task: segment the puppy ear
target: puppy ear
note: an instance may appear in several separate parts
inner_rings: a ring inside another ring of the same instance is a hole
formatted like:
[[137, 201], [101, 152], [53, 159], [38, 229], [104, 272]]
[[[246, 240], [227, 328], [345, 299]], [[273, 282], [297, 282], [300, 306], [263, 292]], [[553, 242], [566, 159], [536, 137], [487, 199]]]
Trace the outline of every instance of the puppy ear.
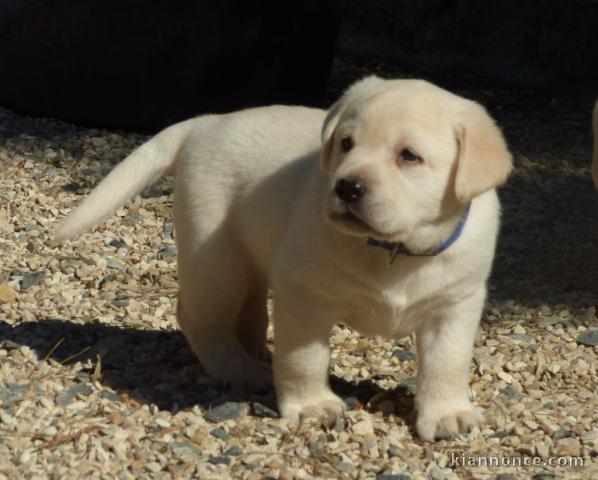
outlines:
[[373, 75], [360, 80], [353, 84], [329, 110], [322, 127], [322, 151], [320, 164], [323, 171], [329, 171], [331, 167], [331, 160], [334, 143], [333, 138], [341, 116], [348, 105], [360, 100], [369, 98], [387, 87], [387, 81]]
[[593, 149], [592, 174], [593, 180], [597, 190], [598, 188], [598, 100], [597, 100], [594, 107], [593, 114], [593, 140], [594, 142]]
[[323, 171], [330, 171], [330, 166], [334, 142], [334, 133], [338, 124], [341, 114], [344, 109], [344, 97], [343, 97], [331, 106], [327, 114], [324, 121], [321, 134], [322, 142], [322, 149], [320, 161], [320, 166]]
[[512, 158], [501, 132], [485, 109], [477, 103], [468, 101], [468, 107], [463, 111], [461, 116], [462, 120], [455, 126], [455, 133], [458, 144], [458, 152], [455, 182], [455, 191], [458, 201], [464, 204], [484, 192], [504, 183], [512, 168]]

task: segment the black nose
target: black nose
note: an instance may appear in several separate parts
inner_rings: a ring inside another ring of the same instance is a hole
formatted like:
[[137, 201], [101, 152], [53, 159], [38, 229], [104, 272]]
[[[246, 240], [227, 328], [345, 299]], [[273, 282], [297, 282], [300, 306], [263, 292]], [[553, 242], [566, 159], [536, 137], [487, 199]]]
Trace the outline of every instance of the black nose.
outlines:
[[360, 199], [366, 192], [366, 185], [364, 180], [360, 178], [342, 178], [335, 184], [335, 191], [338, 197], [345, 202], [348, 203], [354, 202]]

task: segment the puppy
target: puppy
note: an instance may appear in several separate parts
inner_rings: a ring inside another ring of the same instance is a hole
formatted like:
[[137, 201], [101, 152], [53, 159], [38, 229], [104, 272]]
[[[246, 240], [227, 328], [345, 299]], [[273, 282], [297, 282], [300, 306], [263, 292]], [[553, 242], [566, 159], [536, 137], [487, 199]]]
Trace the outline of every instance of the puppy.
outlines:
[[594, 141], [593, 150], [592, 173], [593, 182], [598, 190], [598, 100], [597, 100], [594, 107], [593, 114], [593, 137]]
[[416, 430], [423, 440], [452, 436], [479, 424], [483, 417], [469, 399], [468, 376], [474, 338], [482, 312], [499, 223], [499, 203], [494, 188], [504, 182], [512, 167], [511, 157], [499, 129], [481, 106], [421, 80], [385, 80], [370, 76], [352, 86], [328, 112], [300, 107], [272, 106], [218, 116], [202, 116], [167, 128], [138, 149], [112, 171], [59, 228], [56, 239], [66, 239], [90, 227], [165, 173], [175, 174], [174, 208], [180, 290], [177, 316], [181, 328], [204, 368], [213, 376], [231, 382], [265, 383], [271, 375], [263, 360], [268, 320], [266, 306], [268, 288], [274, 289], [274, 378], [280, 414], [292, 420], [324, 415], [333, 418], [343, 410], [343, 401], [330, 390], [328, 378], [330, 330], [339, 321], [367, 334], [399, 339], [416, 331], [418, 358]]

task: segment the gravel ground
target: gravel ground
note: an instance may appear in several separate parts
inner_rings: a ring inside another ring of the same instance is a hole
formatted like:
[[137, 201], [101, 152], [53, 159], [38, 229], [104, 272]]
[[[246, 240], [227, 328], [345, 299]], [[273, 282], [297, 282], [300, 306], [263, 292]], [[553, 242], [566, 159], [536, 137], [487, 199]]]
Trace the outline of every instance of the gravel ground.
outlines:
[[[383, 339], [363, 337], [341, 326], [334, 331], [331, 373], [335, 389], [343, 395], [349, 407], [345, 417], [330, 428], [316, 422], [293, 427], [277, 417], [273, 392], [252, 393], [229, 389], [202, 373], [175, 323], [176, 272], [171, 212], [171, 183], [167, 178], [91, 232], [54, 249], [47, 241], [57, 223], [108, 171], [146, 137], [140, 135], [82, 128], [52, 120], [27, 118], [0, 109], [0, 479], [89, 478], [206, 478], [281, 479], [322, 478], [433, 479], [598, 478], [598, 320], [598, 196], [591, 187], [589, 122], [593, 93], [586, 90], [555, 97], [522, 90], [501, 91], [461, 85], [439, 82], [486, 104], [504, 127], [516, 157], [517, 170], [501, 193], [504, 203], [504, 225], [471, 373], [472, 394], [486, 411], [487, 423], [479, 430], [450, 441], [419, 442], [411, 428], [416, 357], [411, 337], [395, 343]], [[373, 63], [356, 69], [337, 60], [330, 86], [330, 98], [362, 72], [382, 69]], [[536, 462], [520, 468], [506, 463]], [[551, 466], [558, 456], [567, 465]], [[385, 67], [386, 75], [401, 74]]]

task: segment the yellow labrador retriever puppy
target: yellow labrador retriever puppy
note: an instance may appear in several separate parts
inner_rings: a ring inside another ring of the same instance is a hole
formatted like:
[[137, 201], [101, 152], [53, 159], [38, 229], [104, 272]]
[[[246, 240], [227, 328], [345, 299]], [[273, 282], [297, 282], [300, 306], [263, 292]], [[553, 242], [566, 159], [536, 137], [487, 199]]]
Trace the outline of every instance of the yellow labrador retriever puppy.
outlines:
[[165, 173], [175, 174], [175, 220], [180, 288], [177, 321], [194, 351], [209, 374], [231, 382], [261, 383], [269, 379], [269, 370], [262, 361], [267, 325], [266, 301], [268, 288], [274, 288], [274, 378], [281, 415], [294, 421], [311, 416], [334, 416], [343, 410], [343, 401], [331, 391], [328, 381], [329, 337], [332, 326], [339, 321], [367, 334], [399, 338], [416, 331], [419, 367], [416, 401], [418, 434], [424, 439], [451, 436], [477, 425], [483, 418], [468, 397], [468, 376], [474, 337], [482, 311], [499, 222], [499, 203], [494, 188], [504, 182], [513, 164], [500, 130], [481, 106], [421, 80], [384, 80], [371, 76], [353, 85], [328, 112], [300, 107], [273, 106], [218, 116], [203, 116], [169, 127], [135, 151], [111, 172], [58, 229], [57, 239], [66, 239], [90, 227]]

